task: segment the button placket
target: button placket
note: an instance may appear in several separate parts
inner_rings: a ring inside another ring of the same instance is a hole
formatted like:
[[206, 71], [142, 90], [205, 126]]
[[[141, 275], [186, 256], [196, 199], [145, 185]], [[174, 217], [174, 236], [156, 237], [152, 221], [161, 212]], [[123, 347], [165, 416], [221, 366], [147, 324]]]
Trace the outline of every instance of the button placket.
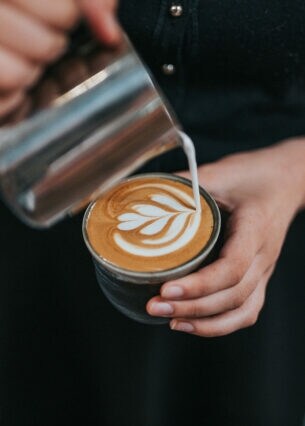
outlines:
[[[184, 5], [185, 0], [166, 0], [167, 4], [168, 16], [170, 19], [168, 22], [168, 26], [166, 31], [169, 37], [169, 34], [172, 38], [176, 31], [180, 34], [181, 25], [184, 25], [184, 21], [183, 17], [185, 4]], [[169, 61], [162, 64], [161, 69], [163, 75], [168, 76], [178, 75], [178, 62], [177, 64], [178, 57], [175, 53], [176, 59], [173, 61], [174, 58], [169, 58]], [[177, 41], [177, 54], [179, 49], [179, 40], [180, 36], [177, 38], [175, 37]], [[174, 21], [177, 19], [177, 22]]]
[[164, 81], [166, 80], [172, 84], [176, 84], [176, 103], [178, 104], [179, 100], [183, 98], [184, 88], [183, 84], [185, 76], [183, 61], [183, 51], [185, 44], [185, 37], [187, 29], [187, 24], [191, 9], [191, 2], [194, 0], [161, 0], [163, 7], [166, 2], [166, 10], [163, 22], [163, 29], [160, 41], [161, 44], [164, 48], [162, 57], [164, 58], [160, 63], [159, 68], [160, 72], [163, 76]]

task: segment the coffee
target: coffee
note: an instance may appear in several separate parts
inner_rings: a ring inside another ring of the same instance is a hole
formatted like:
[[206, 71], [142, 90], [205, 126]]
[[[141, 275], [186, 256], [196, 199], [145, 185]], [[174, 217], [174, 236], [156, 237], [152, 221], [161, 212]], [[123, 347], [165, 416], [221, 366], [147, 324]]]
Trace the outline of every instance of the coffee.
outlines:
[[141, 272], [152, 272], [168, 270], [184, 264], [197, 256], [208, 243], [212, 235], [214, 224], [213, 214], [210, 206], [204, 197], [200, 196], [201, 209], [196, 211], [192, 188], [181, 181], [161, 177], [141, 176], [126, 180], [100, 198], [92, 205], [87, 218], [86, 229], [88, 240], [95, 253], [107, 262], [124, 269]]
[[98, 282], [103, 292], [110, 302], [123, 314], [137, 321], [148, 324], [161, 324], [167, 322], [167, 318], [150, 316], [146, 310], [147, 301], [160, 293], [160, 288], [164, 282], [184, 276], [210, 261], [219, 235], [221, 223], [220, 212], [214, 200], [203, 188], [199, 188], [199, 193], [195, 203], [192, 188], [192, 182], [182, 177], [161, 173], [134, 176], [118, 185], [89, 206], [83, 219], [83, 233], [86, 244], [92, 255]]

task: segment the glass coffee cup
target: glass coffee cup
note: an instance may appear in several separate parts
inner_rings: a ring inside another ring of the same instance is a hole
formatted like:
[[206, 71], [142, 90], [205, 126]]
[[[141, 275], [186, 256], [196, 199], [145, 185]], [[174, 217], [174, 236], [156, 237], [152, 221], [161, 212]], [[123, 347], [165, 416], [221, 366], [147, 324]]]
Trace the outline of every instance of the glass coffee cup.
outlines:
[[[204, 189], [200, 187], [200, 194], [211, 214], [212, 220], [212, 226], [210, 234], [207, 240], [196, 255], [176, 266], [161, 270], [145, 271], [133, 270], [126, 267], [122, 267], [108, 260], [97, 252], [90, 240], [88, 230], [88, 222], [91, 214], [98, 200], [90, 204], [85, 213], [83, 221], [83, 232], [84, 240], [88, 249], [92, 256], [98, 283], [107, 299], [111, 302], [116, 309], [128, 317], [139, 322], [149, 324], [163, 324], [168, 322], [167, 318], [150, 316], [146, 310], [146, 305], [149, 300], [160, 293], [161, 286], [167, 281], [176, 279], [184, 276], [211, 262], [216, 249], [216, 245], [220, 233], [221, 225], [221, 217], [219, 209], [215, 201]], [[126, 179], [122, 182], [129, 185], [143, 180], [158, 179], [176, 184], [182, 184], [187, 186], [191, 191], [192, 185], [190, 180], [179, 176], [163, 173], [140, 174]], [[107, 246], [104, 251], [107, 253]]]

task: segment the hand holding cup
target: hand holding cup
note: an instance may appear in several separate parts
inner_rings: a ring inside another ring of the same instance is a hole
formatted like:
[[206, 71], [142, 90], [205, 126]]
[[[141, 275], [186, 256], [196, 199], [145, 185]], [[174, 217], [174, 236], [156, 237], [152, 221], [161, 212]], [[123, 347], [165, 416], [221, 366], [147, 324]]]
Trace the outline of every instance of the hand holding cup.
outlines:
[[200, 184], [206, 187], [213, 197], [231, 214], [226, 231], [226, 241], [216, 261], [198, 271], [178, 280], [173, 280], [164, 284], [161, 289], [160, 295], [150, 300], [146, 308], [150, 314], [172, 318], [170, 325], [172, 329], [206, 337], [221, 336], [252, 325], [256, 322], [264, 303], [267, 285], [275, 267], [290, 224], [298, 210], [305, 207], [305, 171], [304, 167], [305, 151], [305, 139], [296, 139], [283, 142], [274, 146], [249, 153], [242, 153], [229, 156], [216, 162], [199, 168], [199, 176]]

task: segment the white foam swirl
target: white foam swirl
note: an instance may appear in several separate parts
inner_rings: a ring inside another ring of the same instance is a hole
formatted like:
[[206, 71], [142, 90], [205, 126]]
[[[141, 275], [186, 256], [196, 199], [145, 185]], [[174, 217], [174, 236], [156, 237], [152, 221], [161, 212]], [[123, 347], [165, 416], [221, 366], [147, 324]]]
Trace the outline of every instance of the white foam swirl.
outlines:
[[[137, 203], [131, 206], [131, 211], [123, 213], [117, 217], [118, 221], [117, 229], [114, 233], [114, 241], [122, 250], [130, 254], [145, 257], [149, 257], [162, 256], [176, 251], [189, 244], [194, 237], [200, 225], [201, 217], [200, 213], [196, 212], [193, 198], [186, 193], [179, 189], [164, 183], [155, 183], [153, 186], [156, 192], [151, 194], [149, 198], [151, 201], [141, 203]], [[124, 236], [124, 232], [133, 231], [138, 229], [139, 244], [130, 241]], [[138, 188], [144, 188], [152, 184], [141, 184]], [[160, 193], [159, 189], [166, 192]], [[185, 207], [190, 204], [191, 208]], [[158, 239], [158, 234], [161, 234]]]

